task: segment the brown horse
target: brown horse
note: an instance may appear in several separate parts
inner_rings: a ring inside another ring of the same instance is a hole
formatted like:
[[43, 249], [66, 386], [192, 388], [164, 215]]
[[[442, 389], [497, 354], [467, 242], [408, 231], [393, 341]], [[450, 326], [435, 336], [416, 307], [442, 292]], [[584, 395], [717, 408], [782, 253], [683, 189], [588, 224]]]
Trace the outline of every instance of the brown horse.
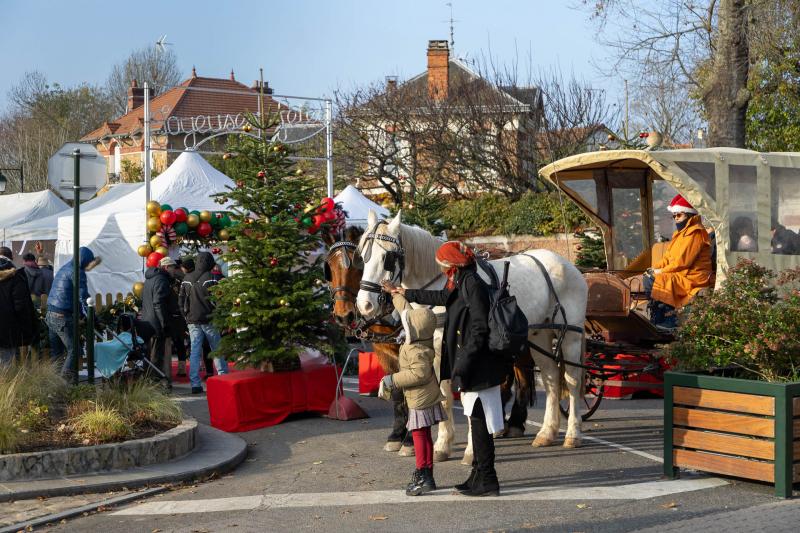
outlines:
[[[357, 322], [354, 303], [363, 271], [363, 262], [356, 250], [356, 244], [363, 231], [355, 227], [350, 227], [345, 231], [344, 240], [335, 242], [331, 239], [325, 239], [330, 248], [325, 263], [325, 275], [334, 303], [333, 316], [337, 324], [347, 330], [352, 330]], [[397, 328], [390, 325], [376, 323], [369, 326], [364, 333], [368, 340], [372, 340], [372, 347], [385, 374], [395, 373], [399, 371], [398, 356], [400, 345], [394, 342], [378, 342], [398, 333]], [[401, 390], [395, 390], [392, 399], [394, 415], [393, 428], [384, 447], [384, 451], [397, 452], [402, 456], [413, 456], [413, 444], [410, 433], [406, 429], [408, 410]]]

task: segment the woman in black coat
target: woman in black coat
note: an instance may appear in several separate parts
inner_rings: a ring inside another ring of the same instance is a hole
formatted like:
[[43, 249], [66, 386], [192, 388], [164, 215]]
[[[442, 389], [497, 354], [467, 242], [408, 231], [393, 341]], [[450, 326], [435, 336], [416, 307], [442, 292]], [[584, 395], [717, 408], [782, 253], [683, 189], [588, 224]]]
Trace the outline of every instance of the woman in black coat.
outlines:
[[503, 419], [500, 386], [505, 376], [503, 360], [488, 350], [488, 337], [489, 289], [478, 274], [474, 255], [468, 247], [456, 241], [448, 241], [437, 250], [436, 260], [448, 280], [444, 290], [415, 290], [396, 287], [385, 281], [383, 290], [403, 293], [408, 301], [426, 305], [445, 306], [446, 310], [440, 379], [451, 379], [453, 389], [460, 392], [465, 412], [470, 418], [474, 456], [472, 471], [467, 481], [455, 487], [460, 493], [472, 496], [499, 495], [499, 484], [494, 466], [495, 454], [493, 433], [503, 429]]

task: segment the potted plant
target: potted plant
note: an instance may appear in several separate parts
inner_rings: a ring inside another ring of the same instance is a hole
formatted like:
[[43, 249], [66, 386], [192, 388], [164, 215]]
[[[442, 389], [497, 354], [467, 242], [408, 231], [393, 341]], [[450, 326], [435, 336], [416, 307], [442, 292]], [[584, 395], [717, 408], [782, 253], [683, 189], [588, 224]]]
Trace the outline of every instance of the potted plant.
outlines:
[[791, 497], [793, 483], [800, 480], [800, 438], [800, 338], [797, 333], [800, 322], [800, 293], [796, 286], [800, 276], [799, 268], [776, 273], [749, 260], [743, 260], [729, 270], [727, 279], [714, 293], [695, 298], [678, 332], [676, 341], [668, 347], [668, 353], [683, 371], [666, 372], [664, 383], [664, 472], [667, 478], [675, 477], [680, 467], [774, 483], [777, 496]]

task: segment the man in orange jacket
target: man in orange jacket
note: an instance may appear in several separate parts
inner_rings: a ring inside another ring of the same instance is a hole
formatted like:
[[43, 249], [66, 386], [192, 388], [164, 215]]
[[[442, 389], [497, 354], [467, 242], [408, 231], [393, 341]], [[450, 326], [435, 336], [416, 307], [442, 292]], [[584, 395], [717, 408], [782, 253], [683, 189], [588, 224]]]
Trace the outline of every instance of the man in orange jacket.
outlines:
[[688, 303], [697, 292], [714, 284], [714, 268], [711, 257], [712, 251], [711, 240], [696, 210], [680, 195], [675, 195], [668, 208], [676, 224], [676, 229], [663, 257], [644, 277], [644, 289], [657, 304], [651, 307], [651, 320], [657, 325], [672, 327], [677, 325], [674, 310], [682, 307]]

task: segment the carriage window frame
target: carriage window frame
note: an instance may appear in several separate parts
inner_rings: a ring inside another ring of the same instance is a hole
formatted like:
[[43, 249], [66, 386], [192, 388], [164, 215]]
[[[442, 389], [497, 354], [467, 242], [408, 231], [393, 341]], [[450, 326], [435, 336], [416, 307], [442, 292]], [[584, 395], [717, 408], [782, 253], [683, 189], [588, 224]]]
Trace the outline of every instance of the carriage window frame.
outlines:
[[[800, 215], [790, 214], [800, 212], [800, 168], [772, 166], [770, 170], [770, 205], [771, 253], [775, 255], [800, 255]], [[796, 205], [797, 209], [782, 209], [789, 204]], [[793, 192], [791, 199], [787, 199], [786, 190]], [[785, 210], [790, 212], [784, 213]]]
[[700, 190], [706, 193], [712, 200], [716, 200], [716, 166], [713, 162], [681, 161], [676, 160], [674, 163], [691, 179], [699, 185]]

